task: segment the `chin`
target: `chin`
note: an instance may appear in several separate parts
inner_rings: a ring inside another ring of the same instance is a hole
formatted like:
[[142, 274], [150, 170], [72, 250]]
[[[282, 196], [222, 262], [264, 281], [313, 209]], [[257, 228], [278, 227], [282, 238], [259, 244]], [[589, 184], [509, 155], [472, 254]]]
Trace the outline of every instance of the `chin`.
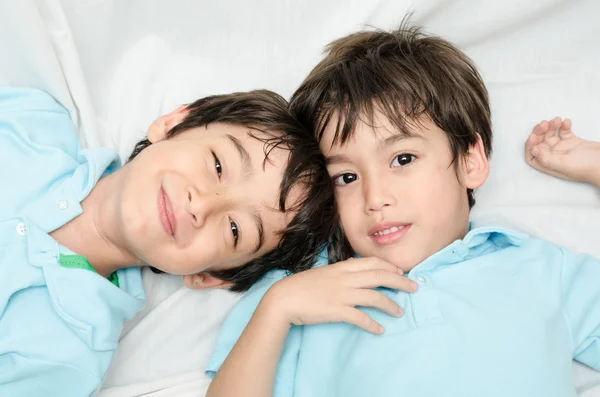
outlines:
[[378, 254], [372, 255], [380, 258], [385, 260], [395, 265], [401, 269], [406, 273], [416, 266], [416, 265], [422, 261], [414, 254], [406, 252], [406, 250], [399, 247], [395, 248], [397, 249], [392, 249], [386, 252], [381, 252]]

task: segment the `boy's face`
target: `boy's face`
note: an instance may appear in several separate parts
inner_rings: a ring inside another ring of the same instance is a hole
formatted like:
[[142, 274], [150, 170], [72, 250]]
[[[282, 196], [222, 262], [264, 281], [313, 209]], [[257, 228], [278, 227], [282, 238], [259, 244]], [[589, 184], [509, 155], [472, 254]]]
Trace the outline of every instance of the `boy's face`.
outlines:
[[336, 197], [341, 221], [345, 234], [356, 253], [362, 257], [375, 256], [400, 266], [406, 273], [427, 257], [467, 234], [469, 211], [466, 189], [479, 187], [486, 179], [489, 167], [480, 142], [472, 148], [469, 154], [458, 160], [458, 170], [452, 162], [453, 158], [446, 134], [429, 120], [423, 120], [413, 128], [413, 136], [409, 137], [398, 132], [385, 116], [377, 113], [372, 127], [362, 122], [358, 124], [352, 137], [343, 145], [331, 146], [335, 127], [333, 122], [327, 127], [320, 145], [328, 161], [328, 170], [336, 185]]
[[[153, 143], [122, 169], [126, 174], [120, 195], [119, 217], [127, 244], [136, 256], [153, 266], [168, 273], [182, 275], [193, 274], [209, 270], [222, 270], [240, 266], [274, 248], [279, 240], [277, 233], [285, 228], [293, 216], [290, 212], [280, 213], [278, 203], [281, 182], [289, 151], [274, 148], [269, 154], [269, 160], [265, 162], [264, 143], [249, 135], [249, 129], [241, 126], [214, 123], [207, 126], [188, 130], [168, 139], [161, 139], [168, 128], [151, 127], [148, 136]], [[293, 191], [289, 200], [299, 196]], [[261, 137], [261, 132], [253, 130], [254, 135]]]

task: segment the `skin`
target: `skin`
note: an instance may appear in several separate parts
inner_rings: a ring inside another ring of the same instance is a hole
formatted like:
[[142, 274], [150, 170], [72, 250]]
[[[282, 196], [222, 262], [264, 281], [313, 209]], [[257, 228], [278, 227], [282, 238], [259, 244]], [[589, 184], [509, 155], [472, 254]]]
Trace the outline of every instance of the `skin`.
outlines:
[[[415, 124], [414, 137], [399, 139], [389, 122], [379, 114], [374, 127], [359, 125], [352, 139], [345, 145], [332, 145], [333, 131], [327, 128], [321, 147], [329, 161], [329, 171], [336, 183], [336, 197], [343, 227], [349, 241], [359, 255], [372, 257], [350, 260], [300, 273], [279, 281], [265, 295], [243, 333], [211, 384], [207, 397], [239, 395], [262, 397], [271, 395], [278, 362], [284, 342], [291, 325], [345, 321], [376, 334], [385, 332], [380, 325], [355, 309], [355, 305], [376, 307], [393, 316], [401, 316], [403, 311], [393, 303], [369, 288], [381, 286], [412, 292], [417, 290], [401, 274], [409, 271], [423, 260], [457, 239], [464, 238], [468, 225], [468, 203], [465, 189], [478, 189], [485, 181], [490, 170], [481, 139], [453, 164], [449, 144], [444, 132], [427, 120]], [[536, 169], [558, 177], [591, 183], [600, 186], [600, 144], [576, 137], [570, 130], [570, 120], [543, 121], [536, 126], [526, 144], [526, 161]], [[374, 239], [372, 234], [380, 229], [376, 225], [399, 225], [405, 225], [405, 229], [395, 231]]]
[[571, 120], [567, 119], [563, 121], [559, 116], [551, 120], [543, 120], [534, 127], [531, 134], [525, 144], [525, 160], [531, 166], [540, 171], [559, 178], [588, 183], [600, 188], [600, 142], [588, 141], [576, 136], [571, 129]]
[[[480, 187], [490, 170], [480, 142], [474, 146], [466, 158], [459, 160], [458, 170], [454, 167], [452, 153], [445, 133], [430, 121], [425, 121], [414, 127], [413, 136], [406, 136], [396, 133], [393, 126], [385, 117], [378, 115], [374, 129], [365, 124], [359, 124], [352, 138], [344, 146], [332, 145], [334, 129], [328, 129], [321, 145], [328, 160], [328, 170], [335, 180], [338, 209], [346, 237], [357, 254], [365, 257], [376, 256], [395, 264], [407, 272], [428, 257], [466, 234], [468, 227], [469, 208], [465, 189]], [[386, 235], [376, 235], [394, 227], [402, 229]]]
[[[279, 239], [277, 233], [286, 227], [294, 214], [278, 212], [279, 189], [288, 155], [284, 149], [274, 149], [269, 155], [269, 161], [265, 162], [264, 143], [248, 135], [249, 129], [245, 127], [218, 123], [185, 131], [167, 140], [165, 134], [186, 117], [187, 108], [181, 108], [156, 120], [148, 130], [148, 139], [153, 143], [133, 160], [112, 174], [101, 179], [89, 195], [82, 203], [83, 213], [51, 234], [59, 243], [86, 257], [99, 274], [106, 276], [119, 268], [150, 265], [171, 274], [184, 275], [185, 284], [190, 288], [219, 287], [230, 285], [203, 273], [209, 270], [220, 270], [240, 266], [274, 248]], [[163, 225], [166, 213], [171, 215], [168, 225], [174, 223], [173, 235]], [[259, 217], [262, 230], [262, 243], [259, 244]], [[290, 201], [300, 192], [292, 192]], [[263, 133], [252, 131], [258, 137]]]
[[[329, 162], [329, 172], [336, 182], [336, 196], [343, 228], [353, 248], [363, 257], [309, 270], [286, 278], [274, 284], [262, 299], [248, 325], [215, 377], [208, 391], [208, 397], [240, 395], [251, 397], [272, 395], [274, 378], [282, 348], [290, 326], [344, 321], [376, 334], [384, 333], [383, 328], [355, 306], [375, 307], [393, 316], [400, 317], [403, 309], [372, 288], [381, 286], [411, 292], [416, 292], [416, 285], [403, 275], [423, 260], [467, 232], [469, 211], [466, 188], [475, 189], [483, 184], [489, 172], [489, 165], [480, 139], [458, 161], [456, 169], [452, 163], [452, 156], [446, 135], [427, 119], [415, 124], [414, 138], [397, 139], [400, 135], [383, 115], [378, 115], [373, 126], [359, 123], [352, 139], [344, 145], [332, 145], [333, 129], [327, 126], [321, 147]], [[393, 238], [373, 239], [371, 235], [385, 224], [400, 224], [411, 225]]]

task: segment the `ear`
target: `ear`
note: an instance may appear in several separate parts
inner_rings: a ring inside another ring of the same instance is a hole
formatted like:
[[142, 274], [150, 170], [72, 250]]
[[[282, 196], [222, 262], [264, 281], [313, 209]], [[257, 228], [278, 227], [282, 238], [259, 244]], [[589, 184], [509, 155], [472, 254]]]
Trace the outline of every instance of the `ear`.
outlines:
[[464, 159], [463, 182], [468, 189], [475, 189], [480, 187], [486, 180], [489, 174], [489, 164], [482, 141], [481, 136], [478, 134], [477, 142], [469, 147], [469, 150]]
[[183, 121], [187, 116], [189, 112], [189, 108], [186, 106], [182, 106], [167, 114], [160, 117], [153, 122], [148, 129], [148, 134], [147, 132], [148, 139], [151, 143], [155, 143], [163, 139], [170, 130], [175, 126]]
[[220, 288], [224, 288], [232, 286], [233, 284], [232, 282], [228, 282], [209, 275], [205, 273], [196, 273], [198, 274], [186, 275], [184, 277], [184, 283], [187, 288], [194, 289]]

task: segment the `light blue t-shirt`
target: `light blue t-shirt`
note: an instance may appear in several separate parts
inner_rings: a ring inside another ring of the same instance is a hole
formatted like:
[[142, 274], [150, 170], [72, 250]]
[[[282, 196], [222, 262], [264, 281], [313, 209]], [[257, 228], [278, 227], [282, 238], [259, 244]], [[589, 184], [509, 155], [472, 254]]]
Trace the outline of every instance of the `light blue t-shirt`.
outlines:
[[[286, 341], [277, 371], [274, 392], [275, 397], [386, 397], [391, 396], [432, 397], [576, 397], [572, 377], [572, 358], [600, 371], [600, 261], [588, 255], [575, 255], [551, 243], [498, 227], [473, 228], [466, 236], [428, 258], [410, 271], [407, 276], [419, 284], [419, 291], [413, 294], [385, 289], [379, 289], [406, 310], [403, 317], [395, 318], [371, 308], [363, 310], [385, 327], [385, 334], [377, 336], [345, 323], [292, 327]], [[240, 335], [261, 298], [270, 286], [285, 275], [280, 271], [270, 273], [249, 291], [227, 318], [207, 367], [207, 375], [212, 376], [218, 370]], [[326, 261], [322, 254], [318, 265], [324, 265]]]
[[118, 270], [119, 288], [98, 274], [88, 270], [66, 268], [59, 265], [59, 254], [72, 253], [47, 235], [83, 212], [80, 204], [102, 176], [115, 170], [119, 165], [118, 153], [106, 148], [81, 150], [68, 112], [49, 95], [39, 90], [2, 87], [0, 91], [0, 289], [0, 396], [37, 397], [43, 396], [78, 397], [93, 395], [99, 387], [115, 351], [123, 324], [143, 307], [145, 297], [139, 268]]

